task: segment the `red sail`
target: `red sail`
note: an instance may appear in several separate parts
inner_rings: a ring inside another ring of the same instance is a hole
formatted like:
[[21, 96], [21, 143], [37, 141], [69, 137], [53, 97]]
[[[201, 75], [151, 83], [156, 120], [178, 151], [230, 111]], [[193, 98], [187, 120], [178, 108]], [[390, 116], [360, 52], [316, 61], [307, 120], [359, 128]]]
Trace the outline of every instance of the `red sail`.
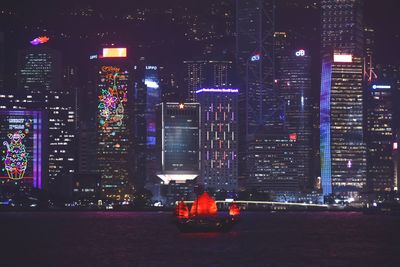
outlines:
[[189, 210], [187, 205], [182, 201], [176, 206], [176, 208], [175, 213], [177, 218], [183, 219], [184, 218], [188, 218], [189, 216]]
[[190, 213], [191, 216], [216, 216], [217, 214], [217, 206], [215, 200], [209, 196], [208, 192], [204, 192], [203, 194], [198, 197], [196, 201], [195, 200], [191, 208]]
[[236, 203], [232, 202], [229, 207], [229, 215], [232, 216], [236, 216], [240, 215], [240, 209]]

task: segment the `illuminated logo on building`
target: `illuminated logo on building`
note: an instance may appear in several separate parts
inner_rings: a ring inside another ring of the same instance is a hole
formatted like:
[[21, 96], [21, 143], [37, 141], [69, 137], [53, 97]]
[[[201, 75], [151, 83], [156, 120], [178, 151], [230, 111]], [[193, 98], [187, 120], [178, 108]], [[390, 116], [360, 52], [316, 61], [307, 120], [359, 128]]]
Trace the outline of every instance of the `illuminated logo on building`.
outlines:
[[398, 148], [398, 142], [394, 142], [393, 145], [393, 150], [397, 150]]
[[106, 89], [102, 89], [99, 98], [99, 105], [98, 105], [100, 117], [100, 126], [106, 127], [112, 124], [116, 124], [117, 126], [121, 126], [124, 117], [125, 107], [127, 100], [127, 84], [123, 82], [127, 80], [126, 72], [122, 73], [120, 72], [120, 68], [111, 66], [103, 66], [101, 69], [102, 76], [101, 81]]
[[297, 134], [296, 133], [293, 133], [289, 134], [289, 139], [292, 141], [296, 141], [297, 139]]
[[253, 62], [255, 61], [259, 61], [261, 59], [261, 55], [260, 54], [256, 54], [252, 56], [250, 60]]
[[45, 43], [49, 41], [49, 37], [45, 36], [41, 36], [36, 38], [29, 42], [33, 45], [37, 45]]
[[296, 50], [295, 55], [299, 57], [300, 56], [305, 56], [305, 50], [301, 49], [297, 51]]
[[226, 88], [203, 88], [196, 91], [196, 94], [205, 92], [220, 93], [238, 93], [239, 91], [238, 89]]
[[351, 63], [352, 61], [352, 55], [350, 54], [334, 54], [334, 56], [333, 61], [339, 63]]
[[157, 66], [146, 66], [146, 70], [157, 70]]
[[114, 58], [123, 57], [127, 57], [127, 49], [125, 48], [103, 48], [102, 58]]

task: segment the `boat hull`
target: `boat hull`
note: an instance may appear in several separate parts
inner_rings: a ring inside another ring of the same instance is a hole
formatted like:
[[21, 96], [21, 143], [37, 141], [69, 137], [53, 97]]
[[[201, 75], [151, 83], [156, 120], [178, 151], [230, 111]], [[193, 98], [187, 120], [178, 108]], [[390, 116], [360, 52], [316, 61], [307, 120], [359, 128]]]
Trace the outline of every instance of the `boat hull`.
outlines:
[[237, 222], [237, 219], [233, 218], [199, 218], [179, 219], [176, 224], [180, 232], [184, 233], [207, 232], [229, 232]]

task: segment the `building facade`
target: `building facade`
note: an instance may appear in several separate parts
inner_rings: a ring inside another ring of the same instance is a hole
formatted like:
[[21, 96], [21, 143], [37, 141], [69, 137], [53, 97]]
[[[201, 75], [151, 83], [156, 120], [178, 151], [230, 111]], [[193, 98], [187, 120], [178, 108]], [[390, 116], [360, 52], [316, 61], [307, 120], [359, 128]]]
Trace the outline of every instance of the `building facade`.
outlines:
[[229, 192], [233, 192], [237, 190], [238, 184], [237, 178], [238, 164], [237, 156], [238, 144], [238, 128], [237, 111], [238, 89], [201, 88], [197, 92], [197, 98], [201, 106], [201, 173], [197, 183], [212, 191], [216, 191], [223, 190]]

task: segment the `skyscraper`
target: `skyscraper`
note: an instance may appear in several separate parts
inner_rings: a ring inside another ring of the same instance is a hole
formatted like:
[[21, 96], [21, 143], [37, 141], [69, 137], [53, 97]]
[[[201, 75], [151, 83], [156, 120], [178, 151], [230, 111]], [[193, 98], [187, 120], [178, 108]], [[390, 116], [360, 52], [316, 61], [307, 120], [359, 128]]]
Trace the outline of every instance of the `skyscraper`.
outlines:
[[236, 3], [236, 60], [240, 84], [239, 105], [241, 109], [240, 113], [242, 117], [241, 134], [244, 141], [249, 134], [253, 134], [263, 125], [271, 125], [279, 117], [276, 111], [279, 104], [277, 92], [273, 89], [274, 69], [274, 51], [273, 47], [274, 19], [274, 14], [275, 4], [273, 0], [264, 1], [260, 0], [237, 0]]
[[312, 141], [312, 128], [311, 69], [311, 57], [308, 50], [302, 49], [292, 49], [291, 46], [284, 46], [276, 52], [276, 67], [277, 65], [276, 85], [280, 93], [280, 97], [284, 103], [284, 128], [289, 134], [296, 135], [296, 141], [293, 147], [294, 151], [294, 162], [293, 166], [296, 170], [295, 178], [298, 182], [298, 191], [310, 188], [311, 183]]
[[237, 103], [238, 89], [202, 88], [197, 91], [197, 98], [201, 106], [201, 173], [197, 183], [212, 191], [223, 190], [230, 192], [237, 190], [237, 174], [238, 168], [237, 159], [238, 137]]
[[161, 166], [160, 165], [158, 177], [166, 184], [172, 181], [184, 182], [188, 180], [193, 180], [199, 175], [200, 165], [200, 106], [198, 103], [162, 103], [158, 106], [157, 143]]
[[349, 54], [335, 54], [332, 56], [328, 56], [324, 57], [322, 65], [322, 73], [320, 107], [320, 139], [321, 169], [322, 187], [324, 195], [332, 193], [342, 193], [348, 195], [354, 195], [365, 189], [366, 181], [366, 147], [364, 139], [363, 126], [363, 116], [364, 112], [362, 83], [363, 81], [363, 59]]
[[31, 95], [33, 108], [46, 109], [48, 116], [48, 147], [49, 165], [48, 176], [49, 190], [57, 194], [66, 196], [70, 195], [72, 179], [75, 173], [75, 138], [76, 122], [75, 99], [72, 92], [63, 87], [61, 80], [62, 73], [60, 53], [53, 49], [49, 48], [44, 44], [31, 41], [33, 46], [27, 49], [20, 51], [19, 56], [17, 82], [19, 91], [24, 94]]
[[103, 197], [110, 201], [120, 203], [127, 201], [132, 201], [133, 186], [132, 167], [132, 124], [132, 94], [131, 73], [127, 59], [126, 48], [103, 48], [102, 56], [96, 65], [96, 83], [98, 103], [97, 122], [97, 166], [98, 170], [101, 175], [101, 182]]
[[320, 100], [320, 147], [322, 188], [324, 196], [333, 193], [349, 196], [356, 196], [365, 189], [366, 181], [366, 147], [364, 137], [364, 98], [363, 87], [364, 45], [362, 17], [362, 0], [322, 0], [321, 5], [322, 14], [321, 18], [322, 28], [322, 38], [321, 43], [322, 51], [322, 70]]
[[232, 86], [232, 61], [222, 60], [200, 60], [196, 61], [184, 61], [185, 67], [186, 65], [186, 70], [184, 79], [188, 89], [188, 102], [196, 102], [196, 98], [197, 96], [196, 91], [202, 88], [227, 88]]
[[394, 149], [396, 149], [393, 140], [393, 114], [392, 101], [393, 95], [391, 91], [391, 85], [387, 84], [376, 83], [369, 87], [367, 101], [367, 146], [368, 150], [367, 155], [367, 180], [368, 190], [373, 191], [389, 191], [393, 189], [394, 183], [393, 179], [394, 175], [394, 169], [392, 154]]

